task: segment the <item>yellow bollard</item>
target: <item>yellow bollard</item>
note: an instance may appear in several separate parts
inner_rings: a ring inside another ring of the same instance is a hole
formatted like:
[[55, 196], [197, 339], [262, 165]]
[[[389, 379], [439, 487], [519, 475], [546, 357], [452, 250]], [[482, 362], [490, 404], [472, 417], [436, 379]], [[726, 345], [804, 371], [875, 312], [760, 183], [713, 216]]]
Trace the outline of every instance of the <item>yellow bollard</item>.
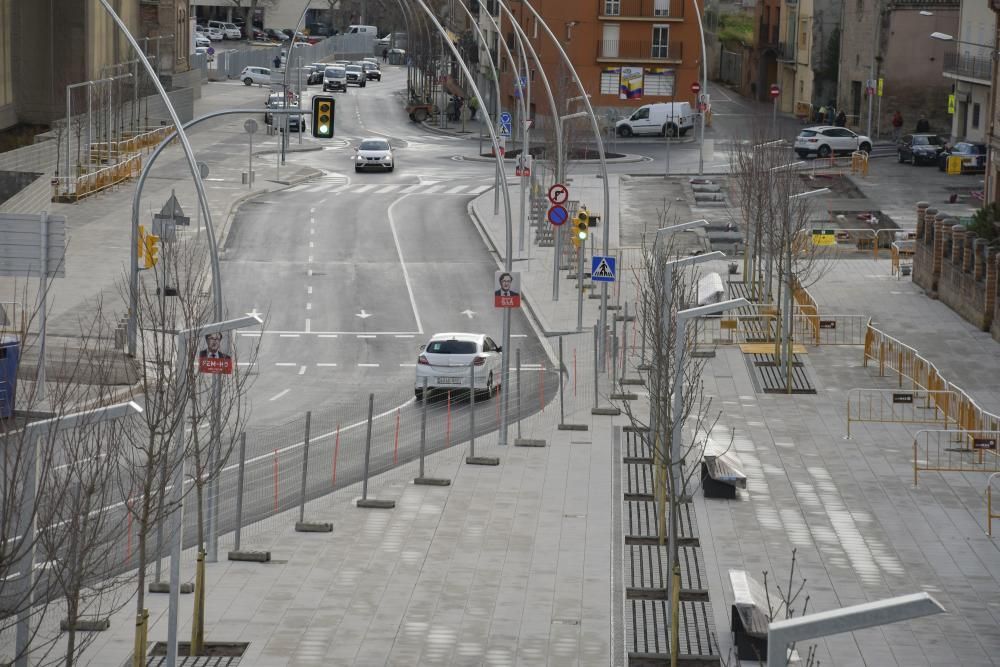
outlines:
[[148, 624], [148, 609], [143, 609], [136, 616], [136, 622], [132, 667], [145, 667], [146, 663], [147, 636]]
[[199, 550], [197, 558], [194, 597], [194, 609], [192, 623], [192, 635], [189, 656], [197, 656], [203, 654], [204, 642], [204, 608], [205, 592], [204, 588], [205, 556], [204, 550]]

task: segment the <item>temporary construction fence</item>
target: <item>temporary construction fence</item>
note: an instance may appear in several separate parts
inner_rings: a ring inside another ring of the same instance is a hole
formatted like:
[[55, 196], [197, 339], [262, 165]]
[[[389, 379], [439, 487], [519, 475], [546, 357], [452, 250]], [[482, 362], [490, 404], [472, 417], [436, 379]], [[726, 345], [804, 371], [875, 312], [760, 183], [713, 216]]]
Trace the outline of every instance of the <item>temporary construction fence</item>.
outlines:
[[911, 424], [941, 424], [946, 429], [954, 420], [949, 417], [949, 407], [957, 402], [957, 393], [950, 391], [923, 391], [868, 388], [853, 388], [848, 391], [846, 408], [847, 422], [847, 438], [851, 437], [851, 422], [865, 422]]
[[914, 486], [918, 484], [919, 471], [954, 472], [976, 472], [995, 473], [1000, 472], [1000, 458], [997, 447], [1000, 431], [985, 431], [971, 432], [963, 430], [920, 430], [915, 435], [913, 443], [913, 474]]
[[[232, 50], [221, 49], [214, 54], [212, 61], [205, 60], [197, 62], [203, 69], [205, 78], [216, 81], [238, 78], [245, 67], [252, 66], [274, 69], [274, 59], [284, 57], [284, 67], [291, 68], [288, 73], [289, 85], [296, 82], [295, 68], [329, 59], [358, 59], [375, 55], [374, 41], [370, 35], [350, 34], [333, 36], [311, 45], [300, 42], [288, 54], [286, 46], [279, 45], [267, 46], [256, 46], [250, 49]], [[282, 79], [284, 75], [280, 72], [272, 72], [272, 78]]]

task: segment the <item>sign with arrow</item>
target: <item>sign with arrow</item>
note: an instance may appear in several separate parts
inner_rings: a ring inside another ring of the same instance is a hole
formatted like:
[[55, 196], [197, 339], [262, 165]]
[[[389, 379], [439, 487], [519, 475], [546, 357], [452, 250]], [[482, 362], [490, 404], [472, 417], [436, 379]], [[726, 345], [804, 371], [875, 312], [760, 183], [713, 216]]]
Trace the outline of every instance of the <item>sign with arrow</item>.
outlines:
[[548, 190], [547, 196], [550, 202], [554, 205], [563, 205], [568, 199], [569, 195], [568, 188], [564, 185], [560, 183], [554, 183]]
[[612, 256], [592, 256], [591, 278], [592, 282], [616, 282], [616, 258]]

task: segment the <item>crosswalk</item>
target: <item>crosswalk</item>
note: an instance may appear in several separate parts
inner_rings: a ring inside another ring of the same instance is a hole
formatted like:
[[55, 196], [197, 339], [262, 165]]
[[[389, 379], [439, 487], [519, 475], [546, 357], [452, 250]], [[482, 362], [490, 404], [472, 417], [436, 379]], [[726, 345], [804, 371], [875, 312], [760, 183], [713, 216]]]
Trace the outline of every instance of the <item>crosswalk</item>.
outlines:
[[322, 193], [375, 194], [453, 195], [458, 196], [478, 195], [489, 189], [492, 185], [476, 183], [456, 184], [452, 181], [426, 181], [418, 183], [368, 183], [360, 182], [352, 183], [345, 175], [329, 175], [316, 180], [289, 188], [287, 192], [298, 192], [315, 194]]

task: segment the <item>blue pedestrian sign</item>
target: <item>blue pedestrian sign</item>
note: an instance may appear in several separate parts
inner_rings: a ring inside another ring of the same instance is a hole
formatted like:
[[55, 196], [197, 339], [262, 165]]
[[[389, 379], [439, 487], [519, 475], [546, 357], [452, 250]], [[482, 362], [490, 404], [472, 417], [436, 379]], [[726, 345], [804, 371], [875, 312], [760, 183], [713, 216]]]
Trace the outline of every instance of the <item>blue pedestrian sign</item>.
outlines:
[[593, 256], [591, 266], [591, 276], [592, 282], [616, 282], [616, 258], [612, 256]]
[[500, 113], [500, 132], [501, 136], [508, 137], [512, 135], [512, 117], [510, 113], [505, 111]]

